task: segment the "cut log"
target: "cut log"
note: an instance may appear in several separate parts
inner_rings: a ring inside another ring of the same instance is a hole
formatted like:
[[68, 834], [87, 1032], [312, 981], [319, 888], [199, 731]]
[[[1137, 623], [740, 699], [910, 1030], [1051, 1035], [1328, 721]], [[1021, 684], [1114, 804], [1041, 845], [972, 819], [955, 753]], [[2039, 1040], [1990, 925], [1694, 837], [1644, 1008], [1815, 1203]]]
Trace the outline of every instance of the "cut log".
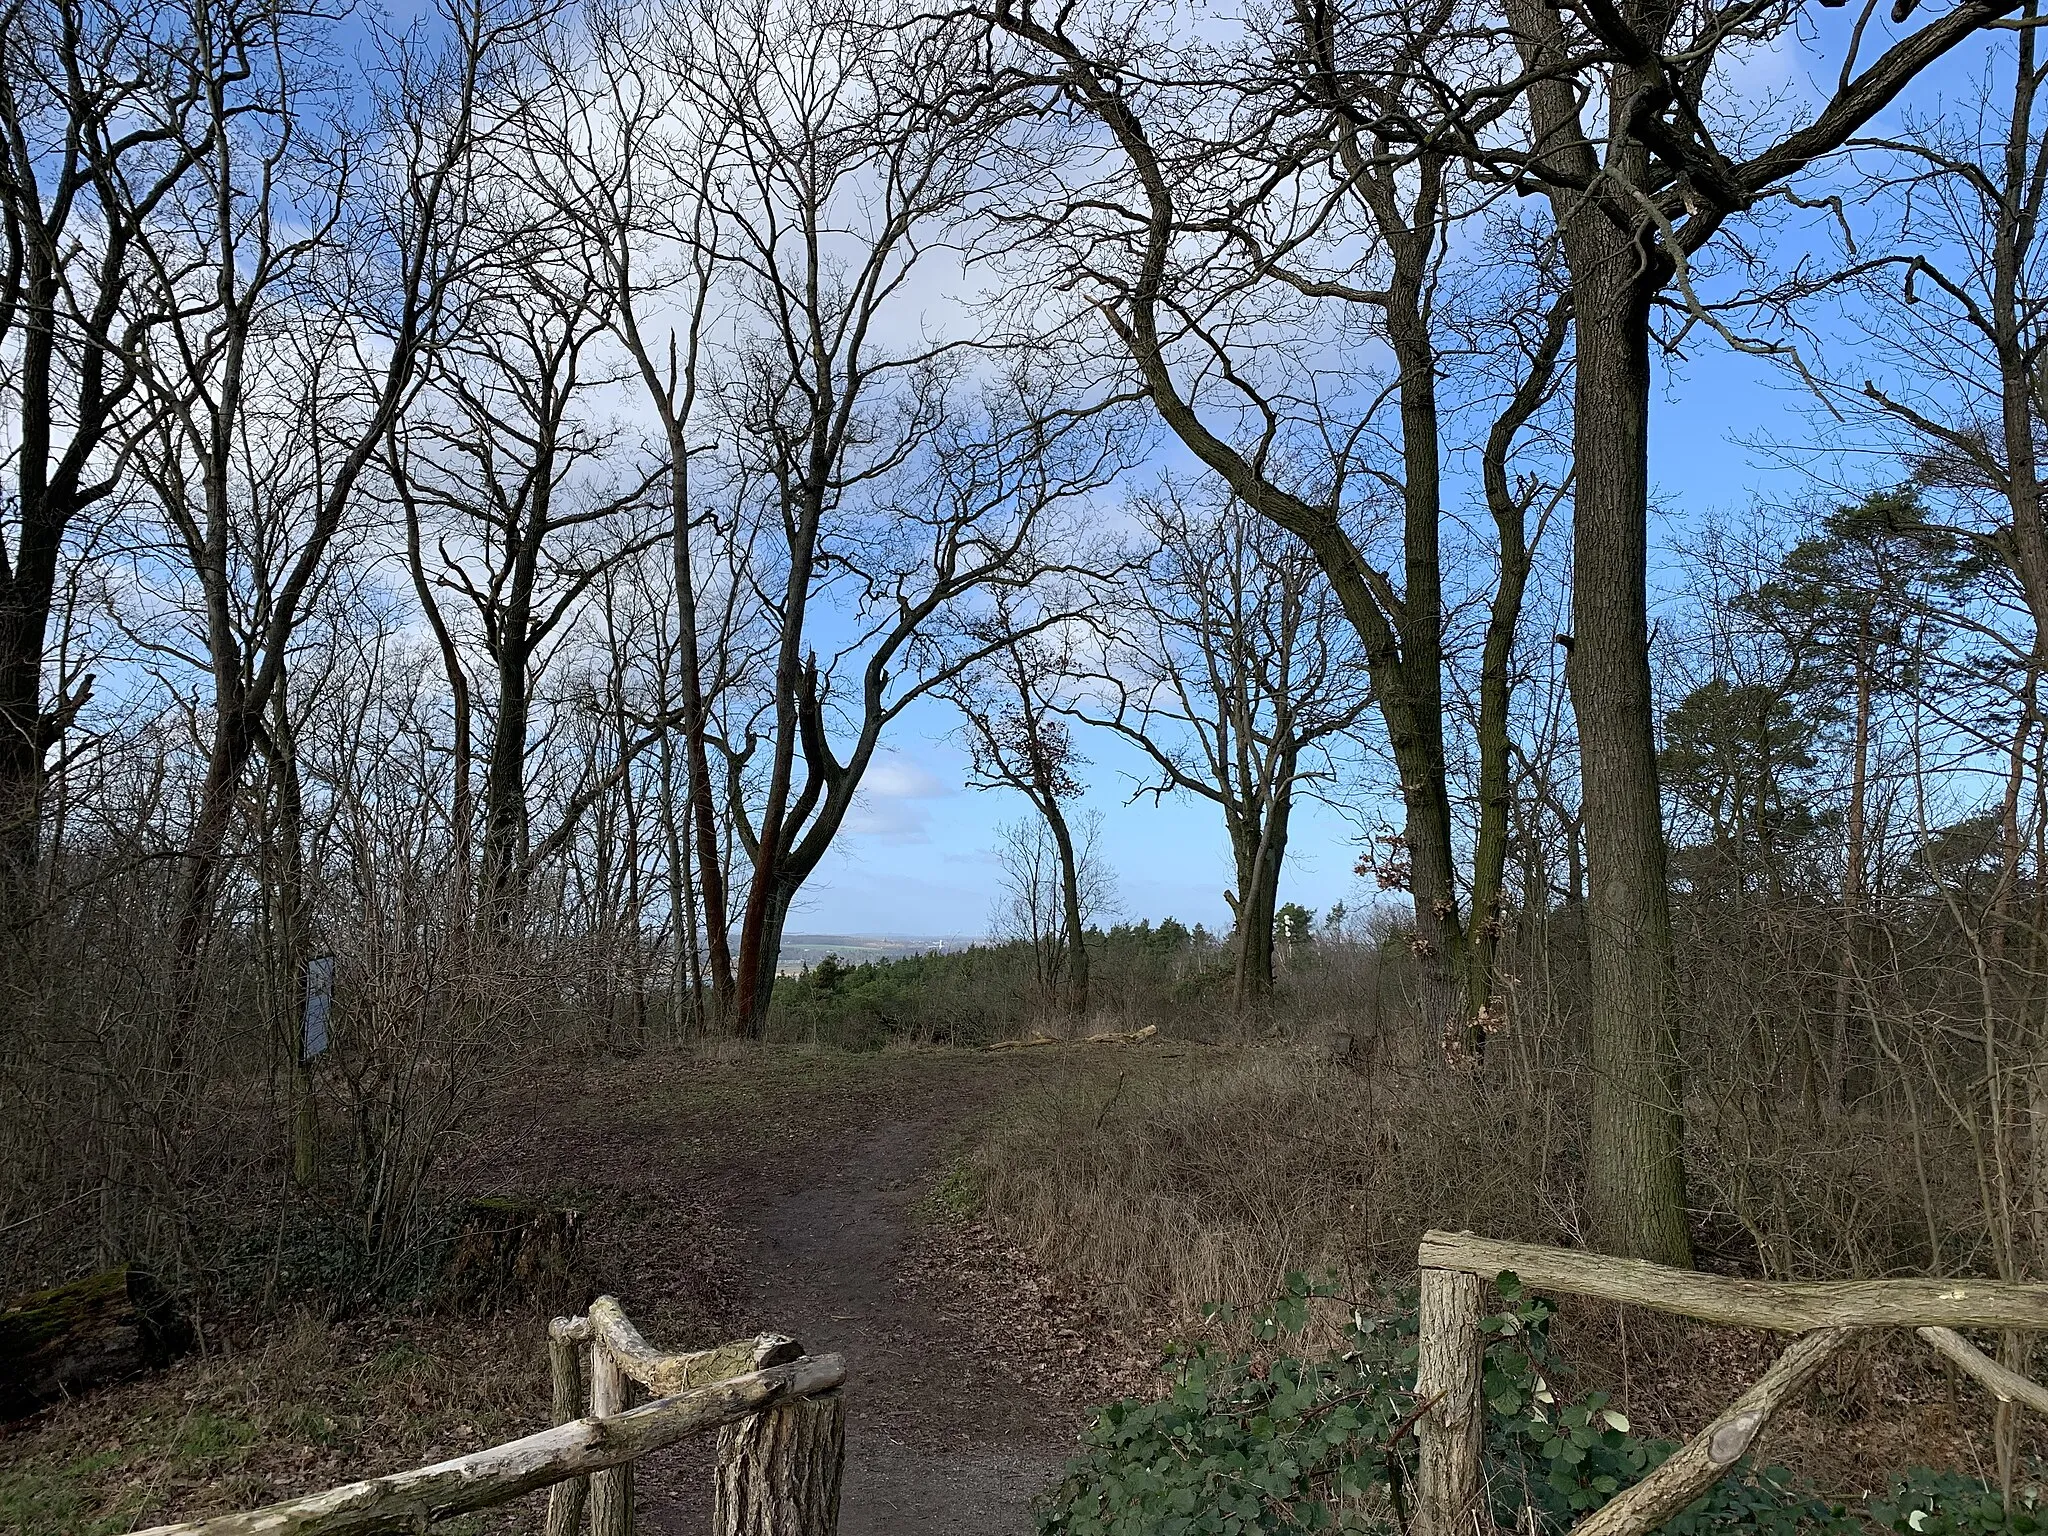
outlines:
[[844, 1405], [837, 1391], [811, 1398], [793, 1400], [724, 1427], [720, 1433], [712, 1536], [836, 1536], [844, 1457]]
[[192, 1328], [151, 1275], [139, 1266], [125, 1265], [16, 1299], [0, 1310], [0, 1420], [17, 1418], [55, 1401], [160, 1368], [193, 1346]]
[[[634, 1468], [631, 1462], [624, 1462], [596, 1473], [590, 1480], [589, 1519], [591, 1536], [633, 1536]], [[594, 1339], [590, 1352], [591, 1370], [589, 1401], [591, 1417], [601, 1420], [625, 1414], [630, 1408], [633, 1384], [602, 1339]]]
[[573, 1289], [582, 1228], [581, 1212], [511, 1197], [488, 1197], [469, 1201], [443, 1268], [443, 1281], [450, 1294], [460, 1301], [479, 1305], [521, 1297], [560, 1302]]
[[[585, 1393], [581, 1360], [590, 1331], [587, 1319], [555, 1318], [550, 1326], [548, 1343], [554, 1424], [572, 1423], [583, 1417]], [[588, 1491], [588, 1478], [579, 1476], [557, 1483], [551, 1488], [544, 1524], [544, 1536], [575, 1536], [581, 1527]]]

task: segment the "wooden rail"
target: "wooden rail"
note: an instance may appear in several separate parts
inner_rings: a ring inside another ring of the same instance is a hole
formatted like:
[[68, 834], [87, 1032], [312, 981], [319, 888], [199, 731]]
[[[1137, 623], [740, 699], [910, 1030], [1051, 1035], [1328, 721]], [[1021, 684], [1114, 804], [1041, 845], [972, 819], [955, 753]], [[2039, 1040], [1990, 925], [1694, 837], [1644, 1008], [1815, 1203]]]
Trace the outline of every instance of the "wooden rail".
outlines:
[[[714, 1523], [715, 1536], [835, 1536], [843, 1455], [842, 1357], [806, 1357], [796, 1339], [768, 1334], [703, 1351], [666, 1355], [651, 1348], [612, 1298], [604, 1297], [584, 1317], [555, 1319], [548, 1344], [554, 1427], [440, 1464], [356, 1482], [252, 1511], [151, 1528], [137, 1536], [357, 1536], [423, 1529], [432, 1522], [490, 1507], [543, 1487], [551, 1489], [545, 1525], [546, 1536], [573, 1536], [588, 1519], [589, 1536], [633, 1536], [633, 1468], [639, 1457], [711, 1428], [720, 1430]], [[627, 1401], [637, 1387], [656, 1395], [637, 1407]]]
[[1722, 1413], [1649, 1475], [1576, 1524], [1570, 1536], [1645, 1536], [1708, 1491], [1749, 1448], [1778, 1411], [1795, 1399], [1861, 1328], [1909, 1327], [1939, 1353], [1988, 1387], [2004, 1403], [2021, 1403], [2048, 1414], [2048, 1389], [1990, 1359], [1953, 1330], [1968, 1327], [2048, 1331], [2048, 1286], [1973, 1280], [1899, 1280], [1840, 1282], [1760, 1282], [1676, 1270], [1636, 1260], [1431, 1231], [1421, 1240], [1417, 1434], [1420, 1464], [1414, 1536], [1474, 1536], [1490, 1526], [1484, 1511], [1482, 1377], [1484, 1357], [1482, 1283], [1511, 1273], [1524, 1287], [1642, 1306], [1710, 1322], [1798, 1334], [1778, 1361]]
[[1638, 1305], [1718, 1324], [1791, 1332], [1836, 1326], [1968, 1327], [2048, 1330], [2048, 1286], [1968, 1279], [1817, 1282], [1762, 1282], [1677, 1270], [1642, 1261], [1433, 1231], [1424, 1235], [1418, 1257], [1421, 1268], [1472, 1273], [1488, 1280], [1508, 1271], [1532, 1288]]

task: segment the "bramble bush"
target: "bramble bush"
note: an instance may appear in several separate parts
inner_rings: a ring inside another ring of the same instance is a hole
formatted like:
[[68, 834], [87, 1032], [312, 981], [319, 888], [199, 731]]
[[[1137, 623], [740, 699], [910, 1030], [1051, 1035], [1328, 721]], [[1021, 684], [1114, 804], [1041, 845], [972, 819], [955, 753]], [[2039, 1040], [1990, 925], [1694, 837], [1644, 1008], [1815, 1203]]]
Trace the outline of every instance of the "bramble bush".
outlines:
[[[1039, 1510], [1039, 1536], [1251, 1536], [1255, 1533], [1399, 1531], [1407, 1527], [1415, 1472], [1416, 1313], [1411, 1295], [1389, 1312], [1349, 1311], [1340, 1348], [1320, 1357], [1286, 1353], [1285, 1343], [1304, 1334], [1314, 1302], [1335, 1297], [1335, 1284], [1292, 1275], [1279, 1299], [1245, 1319], [1214, 1306], [1211, 1316], [1248, 1323], [1260, 1347], [1240, 1352], [1201, 1346], [1175, 1353], [1165, 1364], [1169, 1390], [1157, 1400], [1128, 1399], [1097, 1409], [1077, 1457]], [[1486, 1319], [1484, 1475], [1498, 1528], [1557, 1536], [1670, 1456], [1672, 1443], [1639, 1437], [1603, 1391], [1561, 1402], [1546, 1376], [1552, 1303], [1526, 1293], [1511, 1273], [1496, 1281], [1506, 1307]], [[1865, 1526], [1842, 1506], [1825, 1501], [1783, 1467], [1756, 1467], [1745, 1457], [1719, 1484], [1665, 1525], [1669, 1536], [1858, 1536]], [[1978, 1480], [1914, 1470], [1868, 1508], [1872, 1522], [1906, 1536], [2039, 1536], [2032, 1499], [2008, 1513], [1993, 1491]]]

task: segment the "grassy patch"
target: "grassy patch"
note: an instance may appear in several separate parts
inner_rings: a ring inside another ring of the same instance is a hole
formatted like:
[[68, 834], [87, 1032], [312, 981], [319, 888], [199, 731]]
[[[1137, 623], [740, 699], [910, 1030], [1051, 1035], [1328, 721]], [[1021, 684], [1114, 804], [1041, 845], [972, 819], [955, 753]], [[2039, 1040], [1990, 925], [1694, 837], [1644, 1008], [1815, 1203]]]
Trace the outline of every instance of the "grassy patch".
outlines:
[[[369, 1319], [337, 1325], [304, 1316], [281, 1322], [235, 1354], [187, 1360], [169, 1372], [56, 1407], [0, 1441], [0, 1528], [14, 1536], [106, 1536], [150, 1524], [245, 1509], [481, 1448], [534, 1429], [548, 1417], [542, 1336], [538, 1321], [445, 1318]], [[529, 1523], [528, 1501], [455, 1529], [515, 1529]]]
[[13, 1466], [0, 1467], [0, 1528], [24, 1536], [102, 1536], [131, 1529], [144, 1500], [140, 1489], [118, 1489], [108, 1496], [104, 1486], [128, 1461], [120, 1452], [104, 1451], [74, 1458], [31, 1459]]
[[982, 1213], [983, 1199], [977, 1173], [971, 1161], [963, 1156], [948, 1163], [938, 1179], [931, 1184], [918, 1202], [917, 1213], [929, 1219], [971, 1220]]

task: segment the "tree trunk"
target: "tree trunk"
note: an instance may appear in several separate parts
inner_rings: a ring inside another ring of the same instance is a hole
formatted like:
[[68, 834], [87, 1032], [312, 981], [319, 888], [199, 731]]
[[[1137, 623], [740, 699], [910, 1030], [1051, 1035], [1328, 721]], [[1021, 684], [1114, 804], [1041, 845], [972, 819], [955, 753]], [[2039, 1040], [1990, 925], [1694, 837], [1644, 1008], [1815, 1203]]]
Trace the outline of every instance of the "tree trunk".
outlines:
[[174, 1072], [181, 1069], [187, 1058], [187, 1037], [197, 1012], [203, 964], [213, 924], [220, 864], [233, 818], [235, 799], [255, 746], [255, 729], [246, 715], [238, 682], [220, 703], [198, 807], [181, 878], [175, 933], [174, 1013], [167, 1053]]
[[306, 922], [303, 797], [287, 681], [281, 681], [273, 696], [267, 743], [270, 766], [276, 789], [276, 811], [272, 837], [276, 861], [275, 916], [279, 978], [276, 994], [290, 1011], [277, 1034], [288, 1055], [290, 1141], [294, 1183], [309, 1188], [317, 1174], [318, 1122], [313, 1081], [304, 1037], [309, 949]]
[[1234, 1001], [1240, 1010], [1270, 998], [1275, 980], [1274, 937], [1278, 892], [1291, 812], [1291, 796], [1283, 790], [1257, 825], [1257, 839], [1240, 862], [1240, 890], [1236, 911], [1238, 931], [1238, 956]]
[[43, 644], [47, 605], [38, 610], [21, 580], [0, 580], [0, 925], [10, 929], [26, 926], [32, 908], [38, 841], [38, 824], [43, 755], [40, 749]]
[[765, 891], [756, 921], [750, 923], [742, 943], [743, 973], [747, 978], [747, 989], [741, 996], [745, 1011], [741, 1017], [747, 1039], [763, 1039], [770, 1011], [785, 921], [797, 887], [777, 884]]
[[685, 800], [682, 815], [678, 814], [672, 734], [664, 731], [659, 744], [661, 789], [660, 806], [666, 867], [671, 937], [668, 1015], [671, 1036], [678, 1039], [695, 1030], [699, 1023], [702, 966], [698, 930], [696, 884], [692, 868], [693, 862], [683, 825], [689, 806]]
[[1851, 1100], [1851, 1037], [1856, 1006], [1855, 989], [1867, 854], [1868, 782], [1872, 696], [1870, 645], [1870, 615], [1860, 615], [1855, 662], [1855, 693], [1850, 791], [1846, 814], [1846, 844], [1842, 894], [1842, 923], [1831, 1049], [1829, 1100], [1837, 1110]]
[[1591, 1121], [1588, 1152], [1588, 1202], [1595, 1242], [1611, 1253], [1680, 1266], [1691, 1264], [1682, 1158], [1682, 1082], [1668, 1000], [1672, 945], [1653, 719], [1647, 616], [1649, 314], [1657, 283], [1641, 274], [1644, 253], [1612, 232], [1605, 209], [1583, 213], [1567, 233], [1578, 341], [1574, 442], [1577, 472], [1574, 535], [1573, 636], [1566, 677], [1579, 729], [1589, 895]]
[[713, 1536], [836, 1536], [844, 1454], [844, 1403], [837, 1391], [785, 1403], [726, 1426], [720, 1431]]
[[501, 940], [511, 937], [520, 924], [527, 821], [525, 782], [529, 703], [526, 647], [522, 640], [529, 620], [525, 605], [515, 600], [505, 620], [506, 635], [500, 649], [497, 711], [483, 790], [484, 836], [481, 880], [488, 932]]
[[1504, 920], [1505, 874], [1513, 801], [1510, 767], [1513, 653], [1532, 562], [1527, 523], [1528, 497], [1517, 494], [1510, 481], [1509, 462], [1518, 434], [1548, 398], [1569, 330], [1569, 308], [1553, 302], [1543, 339], [1526, 377], [1490, 430], [1482, 456], [1483, 489], [1496, 529], [1499, 572], [1483, 643], [1476, 741], [1478, 760], [1479, 822], [1475, 839], [1465, 983], [1467, 1005], [1473, 1020], [1471, 1042], [1481, 1053], [1494, 1018], [1494, 980]]
[[696, 633], [697, 612], [688, 547], [687, 516], [677, 530], [676, 577], [679, 587], [679, 648], [683, 659], [684, 731], [688, 796], [695, 835], [695, 862], [705, 921], [705, 941], [716, 1025], [732, 1013], [736, 986], [727, 928], [728, 895], [719, 846], [718, 830], [706, 742], [707, 714], [700, 650]]
[[[1474, 1028], [1464, 1005], [1470, 959], [1458, 888], [1447, 775], [1442, 694], [1441, 449], [1434, 346], [1426, 313], [1435, 231], [1434, 195], [1418, 199], [1417, 226], [1404, 229], [1395, 200], [1386, 198], [1378, 217], [1393, 254], [1393, 272], [1386, 312], [1389, 338], [1400, 370], [1399, 395], [1403, 463], [1404, 553], [1398, 670], [1407, 708], [1388, 718], [1389, 731], [1409, 734], [1405, 752], [1397, 749], [1403, 792], [1426, 1026], [1450, 1050], [1470, 1042]], [[1419, 174], [1433, 185], [1441, 177], [1441, 165], [1424, 164]]]
[[[26, 322], [14, 377], [17, 396], [14, 497], [18, 534], [11, 564], [0, 540], [0, 926], [25, 927], [33, 911], [44, 762], [54, 723], [42, 706], [44, 662], [59, 556], [67, 526], [80, 510], [79, 477], [84, 461], [81, 450], [100, 435], [104, 390], [96, 386], [60, 413], [53, 396], [57, 344], [51, 318], [59, 313], [62, 282], [47, 246], [33, 241], [26, 250], [21, 286]], [[52, 471], [53, 426], [62, 417], [73, 418], [73, 442]], [[103, 358], [89, 357], [88, 378], [104, 382]]]
[[1079, 888], [1078, 857], [1069, 825], [1059, 806], [1057, 796], [1048, 791], [1041, 796], [1040, 807], [1053, 834], [1060, 862], [1062, 906], [1065, 936], [1068, 1012], [1076, 1018], [1085, 1017], [1089, 1009], [1090, 974]]

